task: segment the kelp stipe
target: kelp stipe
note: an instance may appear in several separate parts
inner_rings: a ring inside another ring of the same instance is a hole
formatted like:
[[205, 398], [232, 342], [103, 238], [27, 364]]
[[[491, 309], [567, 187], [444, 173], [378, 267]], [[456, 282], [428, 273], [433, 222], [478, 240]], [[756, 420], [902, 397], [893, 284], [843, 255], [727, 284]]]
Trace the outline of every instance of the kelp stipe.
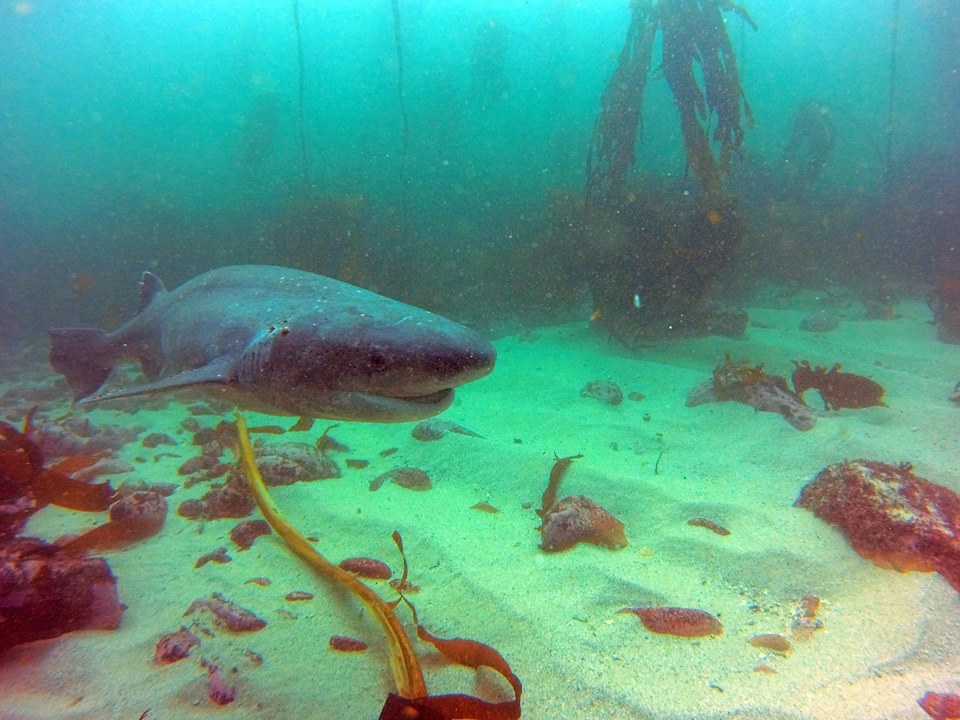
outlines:
[[[466, 695], [429, 696], [418, 658], [394, 611], [395, 604], [388, 604], [355, 577], [326, 560], [284, 517], [270, 496], [255, 463], [246, 423], [243, 415], [237, 412], [240, 462], [252, 493], [266, 520], [296, 555], [326, 579], [347, 589], [361, 600], [383, 629], [390, 649], [391, 666], [397, 691], [389, 694], [379, 716], [380, 720], [517, 720], [521, 714], [521, 682], [498, 651], [487, 645], [473, 640], [436, 638], [420, 625], [413, 605], [401, 594], [400, 599], [411, 608], [419, 639], [431, 644], [448, 659], [471, 668], [486, 666], [501, 674], [513, 688], [515, 697], [512, 701], [493, 703]], [[394, 539], [403, 555], [402, 540], [395, 532]], [[404, 555], [404, 579], [406, 579], [406, 559]]]

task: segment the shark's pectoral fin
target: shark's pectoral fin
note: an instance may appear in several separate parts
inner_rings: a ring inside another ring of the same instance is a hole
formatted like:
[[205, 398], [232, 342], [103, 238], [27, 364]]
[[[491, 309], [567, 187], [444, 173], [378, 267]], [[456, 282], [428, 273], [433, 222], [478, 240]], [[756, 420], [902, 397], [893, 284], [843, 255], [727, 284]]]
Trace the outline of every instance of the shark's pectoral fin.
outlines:
[[235, 362], [233, 358], [226, 356], [221, 356], [213, 360], [205, 366], [166, 377], [151, 382], [89, 396], [80, 400], [80, 404], [89, 404], [98, 402], [145, 395], [175, 390], [215, 385], [224, 385], [231, 381]]
[[315, 422], [316, 418], [301, 416], [295, 424], [289, 428], [288, 432], [305, 432], [311, 430]]

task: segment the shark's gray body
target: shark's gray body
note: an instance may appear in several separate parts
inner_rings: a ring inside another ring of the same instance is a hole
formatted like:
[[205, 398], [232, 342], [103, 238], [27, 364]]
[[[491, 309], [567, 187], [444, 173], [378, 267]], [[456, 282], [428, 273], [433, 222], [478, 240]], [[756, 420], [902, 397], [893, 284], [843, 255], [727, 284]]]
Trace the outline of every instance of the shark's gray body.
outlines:
[[[486, 375], [493, 367], [496, 353], [491, 343], [469, 329], [443, 317], [324, 276], [275, 266], [232, 266], [206, 272], [168, 293], [156, 276], [146, 272], [141, 283], [141, 312], [112, 333], [92, 328], [50, 329], [50, 364], [65, 377], [81, 404], [193, 387], [220, 394], [243, 408], [281, 415], [380, 422], [398, 422], [421, 419], [442, 412], [452, 401], [454, 387]], [[149, 383], [96, 395], [117, 360], [139, 358]]]

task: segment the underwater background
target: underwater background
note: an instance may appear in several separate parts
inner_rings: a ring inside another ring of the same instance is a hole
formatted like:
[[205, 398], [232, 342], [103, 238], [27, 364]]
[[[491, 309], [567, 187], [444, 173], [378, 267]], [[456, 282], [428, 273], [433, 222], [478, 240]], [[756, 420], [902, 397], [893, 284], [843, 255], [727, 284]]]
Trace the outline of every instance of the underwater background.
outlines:
[[[402, 530], [421, 620], [441, 636], [474, 638], [498, 649], [524, 684], [523, 715], [532, 718], [960, 718], [960, 465], [960, 4], [954, 0], [536, 0], [130, 1], [0, 0], [0, 421], [0, 509], [13, 503], [28, 437], [43, 451], [45, 467], [86, 479], [175, 484], [158, 537], [105, 552], [126, 607], [119, 627], [0, 647], [0, 719], [233, 717], [375, 717], [392, 685], [384, 639], [345, 592], [323, 587], [274, 537], [241, 554], [229, 541], [233, 521], [176, 510], [224, 480], [210, 465], [183, 466], [215, 439], [218, 471], [243, 478], [230, 450], [236, 430], [230, 405], [174, 396], [79, 408], [47, 360], [49, 327], [116, 327], [136, 313], [140, 275], [149, 269], [171, 289], [209, 269], [236, 264], [274, 264], [333, 277], [465, 323], [494, 341], [499, 357], [492, 375], [460, 389], [441, 426], [344, 424], [300, 432], [288, 418], [252, 414], [257, 461], [303, 464], [303, 448], [269, 451], [282, 432], [337, 469], [334, 480], [278, 488], [274, 498], [329, 557], [381, 557], [401, 575], [391, 532]], [[589, 496], [623, 528], [556, 554], [544, 535], [554, 500], [543, 491], [563, 476], [564, 490]], [[887, 527], [871, 513], [830, 515], [808, 488], [859, 459], [833, 474], [876, 483], [916, 504], [887, 506], [885, 519], [910, 515], [909, 529]], [[431, 693], [464, 692], [509, 705], [512, 689], [487, 668], [473, 678], [420, 644]], [[268, 619], [259, 641], [202, 629], [182, 612], [209, 612], [216, 592]], [[94, 527], [106, 517], [40, 504], [23, 534], [50, 542]], [[651, 632], [647, 608], [708, 610], [724, 632]], [[13, 544], [0, 511], [0, 634], [14, 631]], [[201, 638], [188, 663], [156, 663], [154, 645], [183, 623]], [[431, 475], [432, 492], [413, 492], [389, 474], [413, 466]], [[364, 636], [371, 649], [356, 658], [329, 649], [328, 636]], [[218, 546], [229, 547], [234, 562], [193, 564]], [[237, 694], [218, 709], [216, 668]], [[310, 612], [284, 596], [309, 591]], [[133, 366], [121, 368], [119, 385], [137, 376]]]

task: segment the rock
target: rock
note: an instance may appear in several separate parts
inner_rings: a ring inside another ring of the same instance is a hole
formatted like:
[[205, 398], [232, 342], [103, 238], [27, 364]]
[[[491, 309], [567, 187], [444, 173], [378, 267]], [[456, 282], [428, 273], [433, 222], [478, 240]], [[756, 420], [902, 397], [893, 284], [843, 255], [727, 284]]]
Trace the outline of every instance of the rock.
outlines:
[[816, 414], [793, 393], [782, 376], [766, 374], [762, 365], [751, 367], [744, 361], [735, 362], [727, 355], [725, 362], [714, 369], [713, 379], [693, 388], [686, 399], [686, 407], [692, 407], [711, 402], [734, 401], [749, 405], [759, 411], [777, 413], [784, 417], [792, 426], [802, 431], [811, 429], [816, 423]]
[[160, 665], [166, 665], [186, 658], [193, 647], [200, 644], [200, 640], [191, 632], [187, 628], [182, 626], [178, 632], [166, 634], [160, 637], [155, 648], [154, 662]]
[[838, 328], [841, 320], [835, 315], [827, 311], [819, 311], [806, 315], [801, 321], [799, 327], [802, 331], [817, 333], [823, 333], [832, 331]]
[[794, 506], [811, 510], [815, 515], [838, 528], [856, 552], [879, 565], [901, 571], [937, 572], [960, 592], [960, 494], [913, 474], [911, 464], [903, 463], [898, 466], [866, 460], [856, 460], [829, 465], [803, 488]]
[[178, 474], [182, 476], [191, 474], [209, 469], [218, 463], [218, 458], [203, 454], [189, 459], [180, 465], [178, 469]]
[[336, 462], [322, 455], [310, 444], [296, 442], [286, 442], [264, 445], [256, 451], [257, 464], [267, 486], [280, 486], [289, 485], [299, 481], [310, 481], [340, 477], [340, 470]]
[[169, 435], [162, 433], [152, 433], [144, 437], [141, 443], [144, 448], [155, 448], [161, 445], [168, 445], [173, 446], [177, 445], [177, 441]]
[[416, 439], [422, 441], [434, 441], [439, 439], [448, 432], [473, 437], [483, 437], [478, 434], [458, 424], [448, 421], [435, 418], [430, 418], [419, 423], [412, 429], [412, 436]]
[[209, 520], [223, 518], [242, 518], [250, 514], [255, 506], [255, 502], [248, 490], [245, 481], [238, 476], [232, 474], [224, 484], [217, 484], [200, 499], [192, 499], [184, 501], [178, 508], [178, 515], [190, 519], [204, 519]]
[[427, 473], [415, 467], [399, 467], [386, 472], [378, 476], [371, 481], [369, 487], [370, 492], [378, 490], [387, 479], [403, 488], [417, 491], [425, 491], [432, 488], [432, 483]]
[[0, 634], [0, 657], [12, 647], [37, 640], [52, 638], [78, 630], [113, 630], [119, 625], [124, 606], [119, 602], [115, 578], [105, 560], [69, 554], [61, 548], [35, 538], [16, 538], [4, 544], [0, 551], [0, 612], [3, 618], [3, 630]]
[[580, 396], [585, 397], [591, 397], [612, 405], [618, 405], [622, 403], [624, 396], [620, 388], [616, 383], [606, 380], [598, 380], [587, 383], [580, 391]]
[[249, 549], [257, 538], [264, 535], [268, 535], [272, 533], [270, 525], [263, 519], [249, 520], [240, 523], [233, 528], [230, 533], [231, 540], [243, 551]]
[[585, 496], [571, 495], [560, 501], [544, 513], [541, 529], [541, 548], [545, 551], [552, 552], [565, 550], [580, 542], [586, 542], [614, 549], [624, 548], [628, 544], [623, 524], [607, 511]]

